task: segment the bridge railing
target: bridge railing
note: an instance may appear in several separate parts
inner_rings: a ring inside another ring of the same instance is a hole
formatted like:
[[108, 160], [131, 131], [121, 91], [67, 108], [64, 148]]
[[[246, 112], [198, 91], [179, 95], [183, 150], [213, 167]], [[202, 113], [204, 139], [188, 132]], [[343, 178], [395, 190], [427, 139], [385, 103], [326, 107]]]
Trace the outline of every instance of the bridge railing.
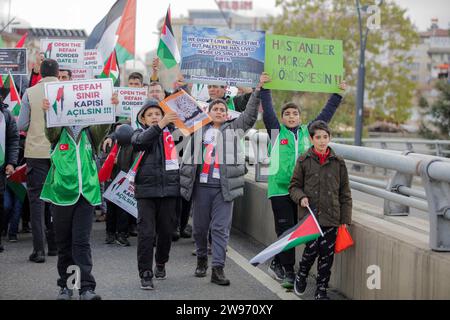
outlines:
[[[387, 183], [374, 179], [350, 175], [350, 182], [353, 189], [384, 199], [384, 216], [408, 216], [411, 208], [415, 208], [429, 213], [430, 228], [429, 237], [430, 248], [435, 251], [450, 251], [450, 159], [446, 158], [415, 153], [408, 151], [404, 152], [332, 143], [331, 147], [349, 163], [367, 165], [388, 170], [392, 173]], [[270, 140], [267, 133], [251, 130], [246, 137], [248, 145], [246, 157], [249, 163], [255, 165], [255, 182], [267, 182], [270, 159], [268, 155], [268, 144]], [[423, 190], [413, 186], [412, 182], [415, 177], [419, 180]]]
[[[386, 138], [370, 138], [368, 139], [363, 139], [362, 142], [363, 146], [384, 149], [388, 150], [407, 151], [424, 154], [434, 155], [440, 157], [450, 157], [450, 140], [437, 140], [415, 139]], [[344, 144], [354, 145], [354, 138], [334, 138], [333, 142]]]

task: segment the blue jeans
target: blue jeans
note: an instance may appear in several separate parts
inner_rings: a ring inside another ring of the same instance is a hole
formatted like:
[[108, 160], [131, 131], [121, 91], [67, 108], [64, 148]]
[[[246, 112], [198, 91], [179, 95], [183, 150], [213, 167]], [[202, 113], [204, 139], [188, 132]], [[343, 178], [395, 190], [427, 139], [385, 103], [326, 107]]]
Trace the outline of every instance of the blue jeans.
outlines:
[[[4, 198], [5, 225], [6, 230], [10, 230], [8, 232], [9, 235], [17, 235], [23, 205], [19, 198], [7, 187], [6, 188]], [[8, 227], [9, 224], [9, 229]]]

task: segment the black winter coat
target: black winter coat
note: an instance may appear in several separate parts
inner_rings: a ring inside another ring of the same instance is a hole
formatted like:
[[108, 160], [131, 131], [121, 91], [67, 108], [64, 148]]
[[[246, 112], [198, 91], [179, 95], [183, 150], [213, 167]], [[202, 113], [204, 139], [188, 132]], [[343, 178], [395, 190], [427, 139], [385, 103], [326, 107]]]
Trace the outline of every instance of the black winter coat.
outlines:
[[19, 134], [16, 122], [10, 111], [6, 109], [6, 105], [0, 102], [0, 110], [3, 114], [6, 126], [5, 139], [5, 162], [3, 167], [7, 165], [11, 165], [15, 166], [18, 164], [19, 152]]
[[[145, 198], [180, 197], [180, 185], [179, 170], [166, 171], [163, 137], [163, 130], [157, 125], [144, 129], [139, 129], [135, 131], [132, 137], [132, 144], [135, 151], [145, 151], [145, 154], [141, 162], [136, 175], [135, 184], [135, 199]], [[173, 133], [174, 127], [170, 126], [169, 129]]]

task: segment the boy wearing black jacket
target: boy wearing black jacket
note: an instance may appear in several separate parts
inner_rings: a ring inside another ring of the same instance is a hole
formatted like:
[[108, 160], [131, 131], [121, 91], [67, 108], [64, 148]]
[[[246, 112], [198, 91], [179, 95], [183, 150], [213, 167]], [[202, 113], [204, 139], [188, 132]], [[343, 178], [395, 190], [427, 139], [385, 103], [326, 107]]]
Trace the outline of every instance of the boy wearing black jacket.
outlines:
[[[172, 134], [174, 128], [171, 124], [177, 119], [177, 115], [173, 113], [164, 114], [157, 100], [149, 99], [138, 114], [138, 120], [144, 129], [137, 129], [132, 136], [132, 144], [135, 151], [145, 152], [141, 161], [136, 175], [135, 186], [135, 195], [138, 207], [138, 246], [137, 250], [139, 275], [141, 279], [141, 290], [154, 290], [153, 279], [162, 280], [166, 279], [165, 264], [168, 262], [172, 239], [172, 234], [176, 225], [176, 212], [177, 200], [180, 195], [179, 170], [177, 156]], [[156, 266], [153, 272], [153, 250], [156, 230], [158, 230], [155, 259]], [[169, 154], [173, 155], [173, 159], [165, 156]]]

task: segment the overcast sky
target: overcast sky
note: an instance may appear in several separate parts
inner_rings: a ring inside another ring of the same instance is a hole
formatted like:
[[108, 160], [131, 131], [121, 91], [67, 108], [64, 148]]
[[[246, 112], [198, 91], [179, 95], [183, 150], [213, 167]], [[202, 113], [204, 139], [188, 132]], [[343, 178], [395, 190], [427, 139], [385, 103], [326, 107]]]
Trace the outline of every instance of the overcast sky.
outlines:
[[[83, 29], [90, 33], [96, 24], [102, 19], [116, 0], [11, 0], [11, 17], [16, 16], [29, 22], [32, 27], [62, 28]], [[158, 20], [165, 15], [169, 2], [172, 9], [172, 17], [178, 17], [182, 14], [186, 16], [188, 9], [216, 9], [217, 7], [214, 0], [174, 0], [168, 1], [138, 0], [137, 17], [137, 54], [143, 57], [144, 53], [157, 47], [158, 37], [156, 26]], [[450, 0], [394, 0], [403, 7], [408, 9], [408, 14], [421, 31], [429, 28], [431, 17], [437, 17], [441, 28], [448, 28], [450, 20]], [[253, 0], [254, 11], [247, 14], [260, 16], [270, 14], [275, 11], [275, 0]], [[0, 10], [7, 14], [9, 0], [0, 0]], [[245, 11], [240, 11], [241, 14], [246, 15]], [[374, 4], [379, 0], [373, 0]]]

